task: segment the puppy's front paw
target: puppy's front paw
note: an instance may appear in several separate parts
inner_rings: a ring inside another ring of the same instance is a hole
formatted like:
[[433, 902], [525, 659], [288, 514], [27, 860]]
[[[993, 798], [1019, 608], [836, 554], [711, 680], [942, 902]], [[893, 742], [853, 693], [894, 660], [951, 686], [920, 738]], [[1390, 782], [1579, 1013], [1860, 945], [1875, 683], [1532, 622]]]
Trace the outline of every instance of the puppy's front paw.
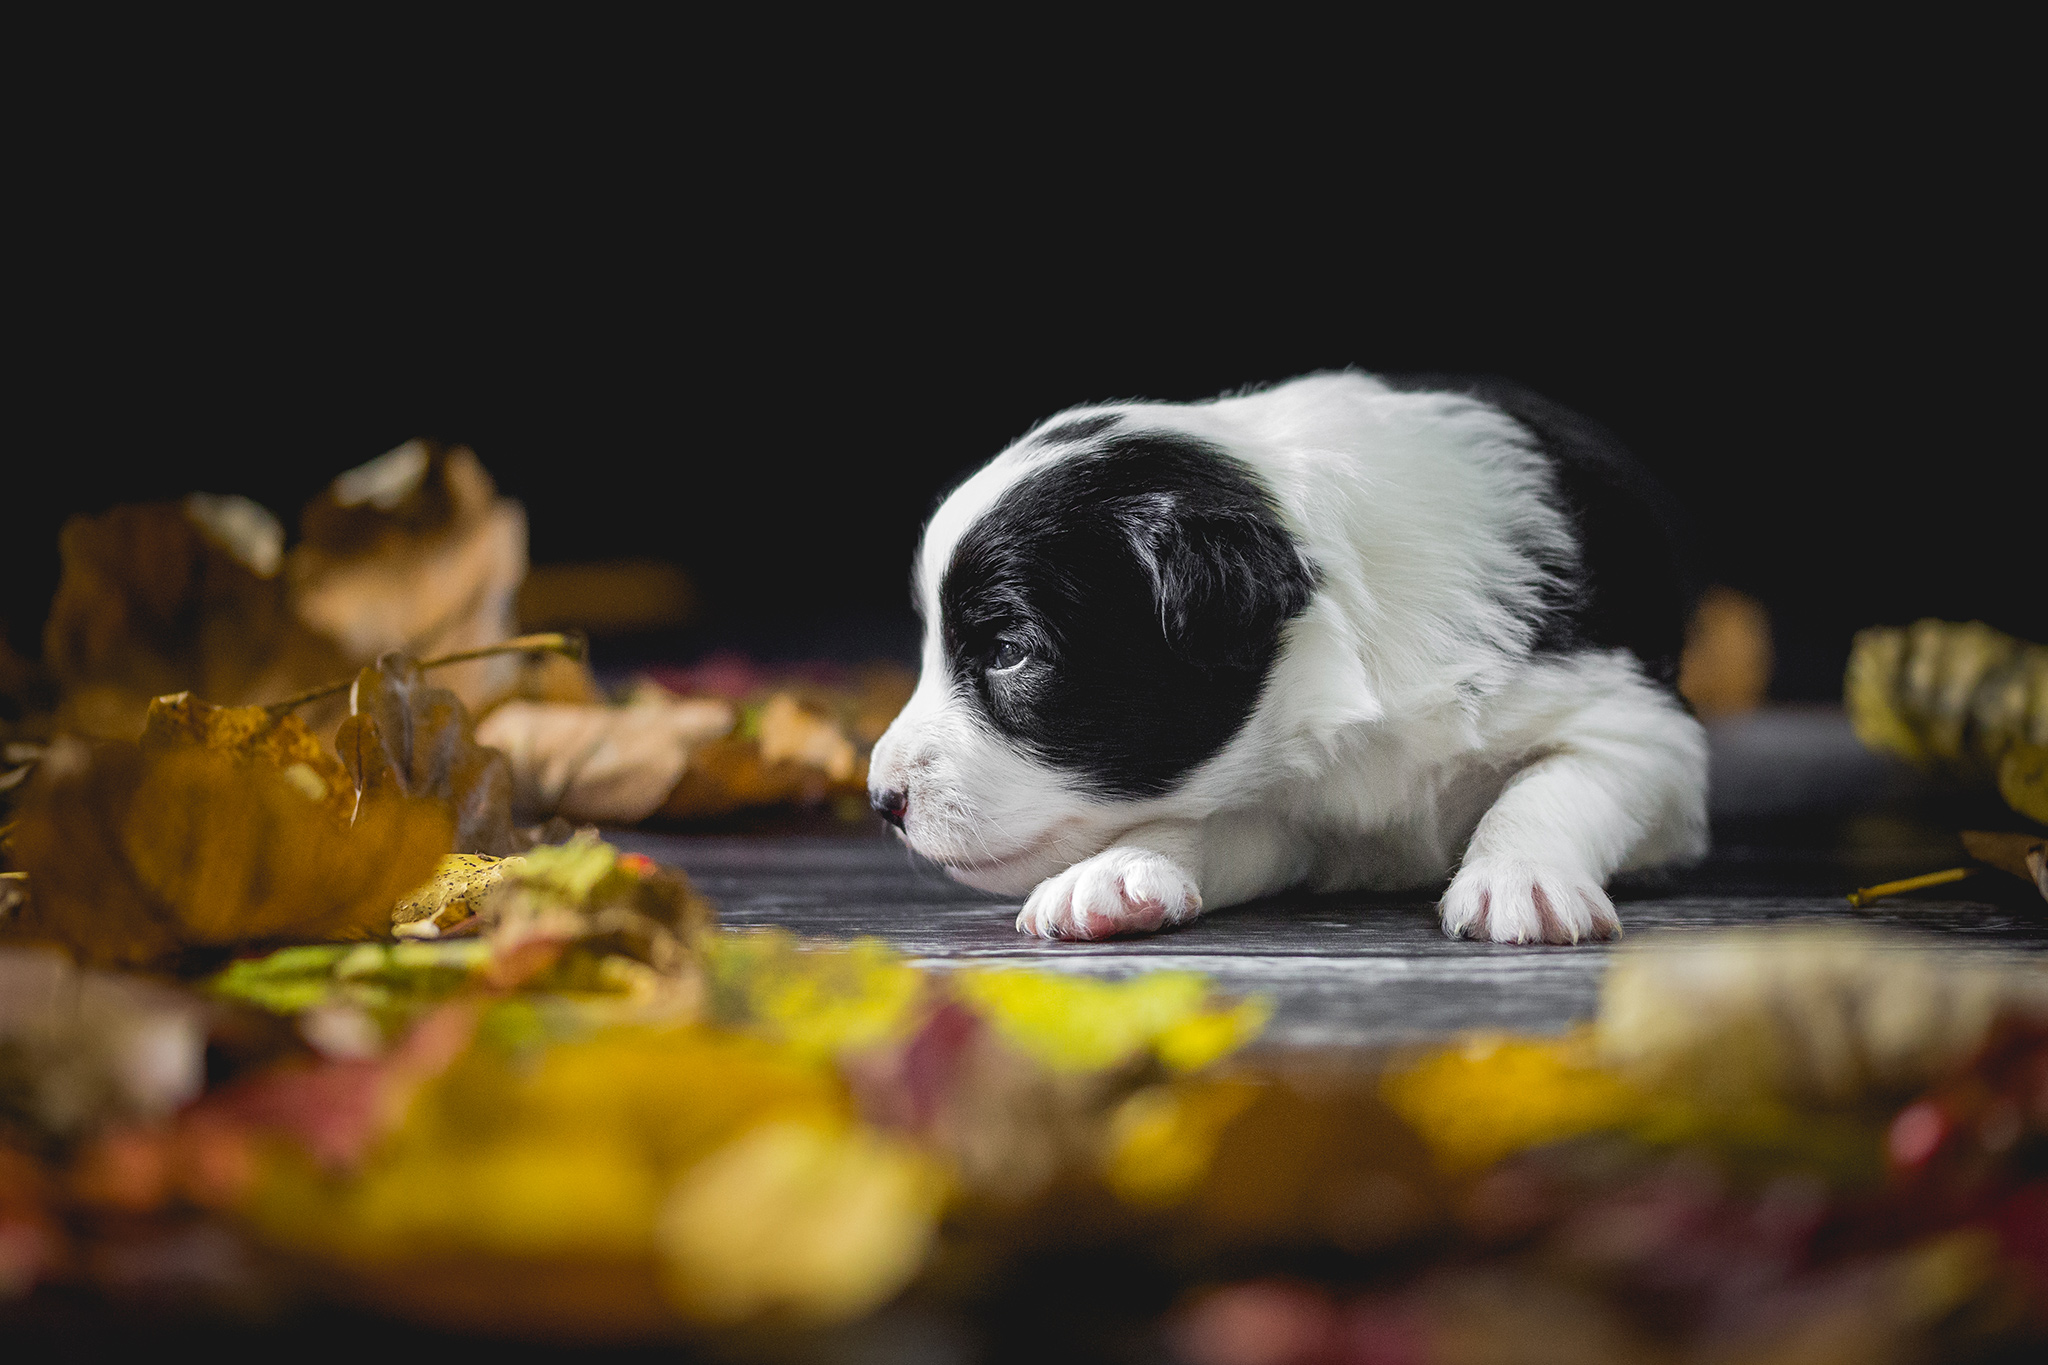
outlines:
[[1622, 931], [1615, 909], [1600, 884], [1581, 875], [1538, 864], [1505, 858], [1484, 857], [1467, 860], [1439, 905], [1446, 935], [1499, 942], [1560, 944], [1620, 937]]
[[1203, 908], [1195, 880], [1173, 861], [1159, 854], [1139, 848], [1112, 848], [1040, 883], [1028, 899], [1016, 922], [1018, 931], [1046, 938], [1089, 940], [1136, 932], [1149, 932], [1193, 918]]

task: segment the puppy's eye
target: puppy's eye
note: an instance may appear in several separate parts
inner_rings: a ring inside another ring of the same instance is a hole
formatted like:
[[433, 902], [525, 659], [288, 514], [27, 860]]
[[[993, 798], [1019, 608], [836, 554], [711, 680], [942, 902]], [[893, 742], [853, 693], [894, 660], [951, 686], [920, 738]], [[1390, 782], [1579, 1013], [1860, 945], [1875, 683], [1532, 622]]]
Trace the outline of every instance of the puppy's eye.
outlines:
[[1027, 650], [1018, 642], [1010, 640], [999, 640], [990, 654], [988, 668], [990, 672], [1006, 672], [1016, 668], [1026, 661], [1029, 656]]

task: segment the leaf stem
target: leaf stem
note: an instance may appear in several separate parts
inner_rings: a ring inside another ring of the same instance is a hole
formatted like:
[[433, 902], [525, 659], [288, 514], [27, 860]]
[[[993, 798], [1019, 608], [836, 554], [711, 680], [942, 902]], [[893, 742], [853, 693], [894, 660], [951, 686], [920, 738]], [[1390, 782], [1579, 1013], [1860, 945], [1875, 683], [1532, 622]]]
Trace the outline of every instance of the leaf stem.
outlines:
[[[581, 663], [588, 658], [588, 639], [579, 632], [548, 632], [521, 636], [489, 646], [459, 652], [419, 662], [418, 667], [423, 671], [484, 658], [517, 653], [530, 654], [555, 653]], [[265, 707], [266, 712], [274, 716], [280, 716], [311, 702], [344, 692], [354, 685], [355, 676], [310, 690]]]
[[1862, 908], [1879, 899], [1927, 887], [1956, 882], [1972, 875], [1979, 869], [1968, 867], [1958, 867], [1859, 889], [1852, 892], [1847, 898], [1851, 907]]

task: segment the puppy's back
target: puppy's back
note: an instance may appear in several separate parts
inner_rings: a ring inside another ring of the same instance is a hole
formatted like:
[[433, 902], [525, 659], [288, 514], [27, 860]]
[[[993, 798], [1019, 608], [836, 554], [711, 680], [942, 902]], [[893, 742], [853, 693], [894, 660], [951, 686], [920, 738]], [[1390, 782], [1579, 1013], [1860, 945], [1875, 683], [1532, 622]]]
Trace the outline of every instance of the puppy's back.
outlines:
[[1457, 393], [1477, 400], [1512, 418], [1551, 467], [1556, 502], [1571, 524], [1577, 544], [1576, 564], [1554, 565], [1555, 580], [1533, 648], [1536, 653], [1568, 653], [1587, 648], [1630, 649], [1655, 681], [1675, 683], [1684, 627], [1700, 590], [1682, 517], [1674, 501], [1609, 428], [1516, 383], [1494, 377], [1425, 374], [1382, 377], [1382, 382], [1399, 391]]

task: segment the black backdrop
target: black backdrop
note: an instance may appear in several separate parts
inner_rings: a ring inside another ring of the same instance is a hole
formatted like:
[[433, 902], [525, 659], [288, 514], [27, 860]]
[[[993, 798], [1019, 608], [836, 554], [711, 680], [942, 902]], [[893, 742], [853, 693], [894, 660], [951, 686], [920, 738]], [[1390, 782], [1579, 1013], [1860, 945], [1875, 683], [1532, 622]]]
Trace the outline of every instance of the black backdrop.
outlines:
[[1762, 597], [1777, 621], [1781, 697], [1833, 696], [1852, 630], [1934, 613], [2048, 638], [2033, 360], [2001, 325], [2018, 247], [1983, 204], [1960, 203], [1939, 229], [1866, 215], [1868, 205], [1818, 192], [1798, 215], [1727, 208], [1716, 218], [1639, 209], [1590, 233], [1552, 219], [1453, 233], [1424, 225], [1225, 233], [1131, 212], [1107, 229], [954, 216], [942, 225], [813, 206], [692, 235], [686, 215], [658, 215], [658, 231], [500, 235], [408, 225], [371, 243], [269, 223], [162, 238], [116, 226], [17, 273], [15, 416], [8, 438], [1, 610], [17, 648], [32, 652], [56, 572], [55, 533], [66, 514], [199, 489], [253, 495], [293, 524], [299, 504], [335, 473], [416, 434], [469, 443], [529, 512], [537, 561], [660, 555], [689, 569], [706, 603], [697, 629], [638, 648], [684, 654], [726, 641], [772, 653], [906, 653], [914, 639], [906, 575], [919, 523], [942, 488], [1037, 419], [1076, 401], [1128, 396], [1187, 399], [1330, 366], [1502, 373], [1606, 421], [1671, 485], [1694, 519], [1707, 576]]

